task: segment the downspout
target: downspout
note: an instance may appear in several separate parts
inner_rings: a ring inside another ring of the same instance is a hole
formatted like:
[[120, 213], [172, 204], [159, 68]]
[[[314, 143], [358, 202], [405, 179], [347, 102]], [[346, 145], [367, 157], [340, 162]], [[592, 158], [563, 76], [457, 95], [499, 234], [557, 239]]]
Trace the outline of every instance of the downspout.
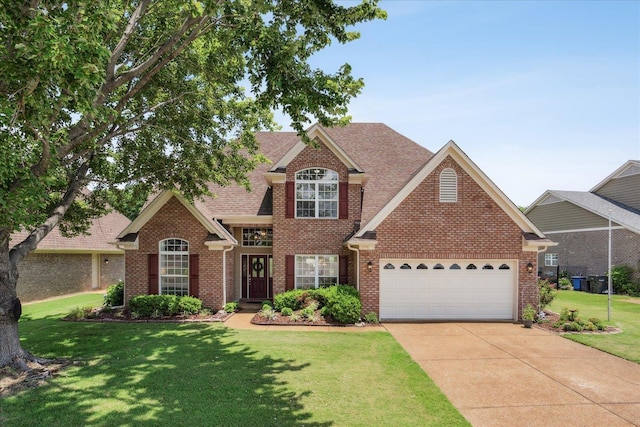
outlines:
[[356, 252], [356, 287], [359, 292], [360, 289], [360, 252], [359, 248], [355, 247], [354, 248], [351, 244], [347, 244], [347, 248], [352, 251]]
[[226, 291], [227, 282], [226, 284], [227, 276], [226, 253], [234, 248], [235, 247], [231, 246], [230, 247], [223, 249], [223, 261], [223, 308], [227, 303], [227, 289]]

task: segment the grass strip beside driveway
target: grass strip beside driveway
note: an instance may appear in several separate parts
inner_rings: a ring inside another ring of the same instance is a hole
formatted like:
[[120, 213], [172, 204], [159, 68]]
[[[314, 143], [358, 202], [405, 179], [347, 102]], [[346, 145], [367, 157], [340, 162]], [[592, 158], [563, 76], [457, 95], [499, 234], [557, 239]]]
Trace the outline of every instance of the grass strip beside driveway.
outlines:
[[0, 400], [0, 423], [4, 426], [105, 426], [212, 425], [235, 426], [258, 425], [352, 426], [391, 425], [469, 425], [400, 345], [387, 332], [341, 333], [234, 330], [221, 324], [125, 323], [81, 323], [59, 321], [53, 310], [34, 305], [25, 306], [25, 320], [19, 324], [24, 347], [40, 356], [70, 358], [82, 363], [69, 368], [43, 386]]
[[586, 319], [594, 317], [604, 321], [608, 325], [620, 328], [623, 332], [619, 334], [569, 334], [563, 335], [570, 339], [615, 355], [634, 362], [640, 363], [640, 310], [640, 299], [622, 295], [612, 295], [612, 302], [611, 321], [607, 321], [608, 301], [608, 295], [587, 293], [577, 291], [568, 290], [559, 291], [555, 299], [549, 307], [552, 311], [560, 313], [562, 307], [579, 310], [579, 317]]

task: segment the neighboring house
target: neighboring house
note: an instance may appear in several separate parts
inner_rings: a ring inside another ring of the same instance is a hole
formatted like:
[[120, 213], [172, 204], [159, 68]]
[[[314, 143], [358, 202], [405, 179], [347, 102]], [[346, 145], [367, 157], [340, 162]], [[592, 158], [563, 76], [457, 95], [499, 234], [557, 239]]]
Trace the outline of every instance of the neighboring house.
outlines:
[[260, 166], [250, 174], [251, 193], [236, 185], [210, 188], [215, 196], [191, 204], [176, 192], [166, 191], [156, 196], [118, 237], [117, 246], [126, 250], [125, 299], [141, 294], [197, 295], [207, 307], [220, 308], [226, 301], [240, 300], [261, 301], [289, 289], [316, 287], [338, 283], [354, 285], [360, 290], [364, 313], [375, 312], [382, 319], [519, 319], [524, 304], [537, 305], [536, 256], [551, 243], [452, 141], [434, 154], [383, 124], [354, 123], [342, 128], [324, 128], [316, 124], [307, 131], [318, 147], [307, 146], [292, 132], [257, 134], [262, 153], [274, 163]]
[[[87, 234], [68, 238], [63, 237], [56, 226], [40, 243], [36, 250], [27, 255], [19, 265], [19, 277], [17, 285], [17, 296], [24, 302], [91, 290], [104, 289], [109, 285], [124, 279], [124, 252], [109, 244], [130, 221], [118, 212], [113, 212], [94, 220]], [[27, 232], [11, 234], [11, 246], [19, 243], [28, 236]]]
[[612, 245], [612, 266], [627, 264], [636, 270], [640, 266], [640, 161], [629, 160], [589, 191], [564, 191], [548, 190], [533, 203], [524, 213], [550, 238], [559, 243], [557, 247], [541, 255], [539, 261], [541, 275], [555, 278], [557, 274], [565, 271], [570, 275], [605, 275], [608, 269], [609, 218], [611, 221]]

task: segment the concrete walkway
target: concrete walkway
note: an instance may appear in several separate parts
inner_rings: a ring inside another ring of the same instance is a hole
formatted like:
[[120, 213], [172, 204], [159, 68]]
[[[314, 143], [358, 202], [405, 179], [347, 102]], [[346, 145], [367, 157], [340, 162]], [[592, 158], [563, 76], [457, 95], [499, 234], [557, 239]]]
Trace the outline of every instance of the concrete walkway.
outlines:
[[619, 358], [538, 329], [525, 329], [520, 324], [502, 323], [386, 323], [386, 328], [433, 380], [461, 413], [475, 426], [625, 426], [640, 425], [640, 365]]

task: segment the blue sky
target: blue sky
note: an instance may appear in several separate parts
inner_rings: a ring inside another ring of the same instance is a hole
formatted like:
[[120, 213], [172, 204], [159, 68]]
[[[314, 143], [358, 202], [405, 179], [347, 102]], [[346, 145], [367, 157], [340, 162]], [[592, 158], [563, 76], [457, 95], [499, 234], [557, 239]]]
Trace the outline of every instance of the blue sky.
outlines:
[[353, 68], [353, 74], [366, 80], [364, 91], [349, 107], [354, 122], [382, 122], [434, 152], [452, 138], [515, 204], [527, 206], [547, 189], [587, 191], [629, 159], [640, 159], [640, 1], [428, 1], [383, 0], [380, 4], [388, 13], [388, 19], [358, 26], [362, 38], [346, 45], [334, 45], [314, 58], [314, 65], [329, 71], [348, 61]]

